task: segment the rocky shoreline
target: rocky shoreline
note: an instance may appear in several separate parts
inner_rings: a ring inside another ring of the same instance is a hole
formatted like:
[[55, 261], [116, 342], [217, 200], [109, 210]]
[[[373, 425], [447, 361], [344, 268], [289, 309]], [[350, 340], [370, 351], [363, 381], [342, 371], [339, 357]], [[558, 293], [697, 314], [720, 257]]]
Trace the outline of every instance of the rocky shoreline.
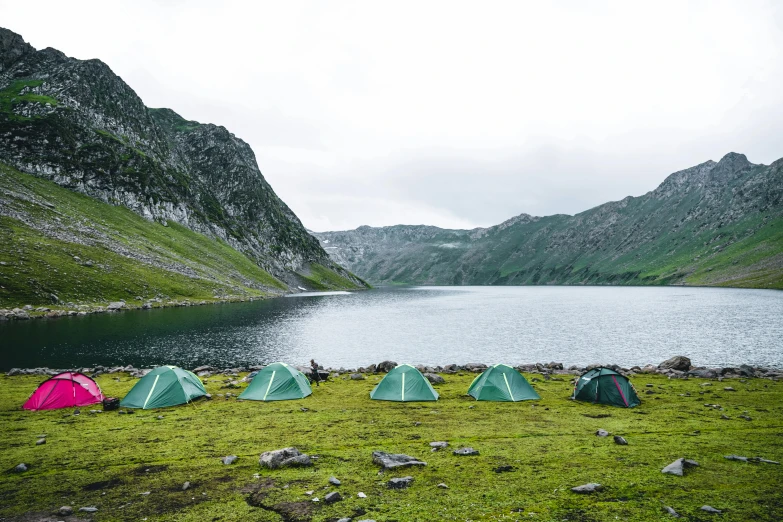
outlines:
[[[626, 368], [615, 365], [594, 364], [587, 366], [572, 365], [567, 367], [562, 363], [555, 362], [545, 363], [521, 364], [513, 366], [518, 371], [531, 374], [541, 374], [546, 381], [558, 375], [577, 376], [595, 367], [603, 366], [629, 377], [646, 374], [660, 374], [672, 379], [704, 378], [721, 380], [725, 378], [761, 378], [778, 381], [783, 379], [783, 369], [756, 367], [744, 364], [734, 367], [697, 367], [692, 365], [690, 359], [684, 356], [675, 356], [657, 365], [634, 366]], [[23, 369], [13, 368], [6, 372], [6, 376], [29, 375], [51, 376], [66, 371], [78, 372], [95, 377], [102, 374], [128, 373], [131, 377], [143, 377], [153, 368], [136, 368], [130, 365], [109, 367], [99, 365], [92, 367], [53, 369], [45, 367]], [[367, 367], [347, 368], [319, 367], [322, 379], [344, 376], [354, 379], [363, 379], [366, 374], [386, 373], [397, 366], [396, 362], [387, 360]], [[482, 373], [489, 365], [482, 363], [468, 363], [463, 365], [451, 364], [443, 366], [415, 365], [433, 383], [443, 382], [440, 374], [448, 375], [461, 372]], [[263, 369], [264, 365], [241, 366], [230, 368], [219, 368], [209, 365], [201, 365], [190, 370], [200, 377], [224, 376], [231, 378], [239, 378], [240, 373], [252, 373]], [[310, 368], [303, 366], [296, 366], [301, 372], [309, 374]]]
[[[126, 310], [145, 310], [161, 308], [198, 306], [206, 305], [256, 301], [284, 295], [279, 295], [242, 297], [238, 296], [230, 296], [220, 297], [210, 300], [191, 300], [187, 299], [179, 300], [159, 296], [147, 299], [137, 296], [133, 302], [122, 301], [108, 302], [104, 305], [94, 304], [78, 304], [71, 302], [55, 305], [56, 308], [42, 306], [36, 307], [28, 304], [20, 308], [6, 309], [0, 308], [0, 321], [15, 320], [25, 320], [47, 318], [55, 318], [69, 316], [84, 316], [89, 314], [108, 313], [114, 313]], [[55, 295], [52, 300], [59, 303]]]

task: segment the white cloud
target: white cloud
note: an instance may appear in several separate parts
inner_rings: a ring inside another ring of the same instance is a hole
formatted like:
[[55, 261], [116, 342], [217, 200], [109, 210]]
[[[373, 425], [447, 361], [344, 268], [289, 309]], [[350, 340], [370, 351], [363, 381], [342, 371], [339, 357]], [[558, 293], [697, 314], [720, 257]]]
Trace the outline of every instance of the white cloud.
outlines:
[[641, 194], [655, 187], [669, 173], [733, 151], [746, 153], [751, 161], [769, 163], [783, 155], [779, 137], [783, 131], [783, 7], [776, 1], [714, 2], [456, 2], [434, 2], [78, 2], [64, 10], [59, 2], [0, 2], [0, 21], [39, 48], [51, 46], [78, 58], [101, 58], [151, 106], [172, 108], [187, 118], [224, 125], [253, 146], [265, 177], [310, 229], [344, 229], [366, 224], [424, 223], [450, 227], [490, 226], [522, 211], [533, 214], [574, 213], [611, 199]]

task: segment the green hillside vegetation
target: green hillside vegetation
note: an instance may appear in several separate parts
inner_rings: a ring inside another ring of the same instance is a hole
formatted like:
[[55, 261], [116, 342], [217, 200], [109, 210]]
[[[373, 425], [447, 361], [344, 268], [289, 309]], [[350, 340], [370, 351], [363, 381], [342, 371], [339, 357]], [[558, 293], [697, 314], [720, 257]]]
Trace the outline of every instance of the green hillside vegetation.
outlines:
[[783, 159], [769, 166], [750, 164], [743, 155], [730, 153], [718, 163], [709, 162], [671, 175], [655, 190], [644, 195], [607, 203], [573, 216], [563, 215], [540, 217], [521, 215], [493, 228], [469, 230], [447, 230], [423, 226], [361, 227], [353, 231], [316, 233], [333, 258], [374, 284], [509, 285], [575, 284], [652, 285], [707, 285], [783, 289]]
[[[224, 375], [207, 378], [206, 387], [214, 399], [167, 409], [122, 415], [112, 412], [89, 414], [89, 408], [33, 412], [18, 409], [43, 378], [34, 376], [0, 377], [0, 433], [4, 442], [0, 465], [4, 471], [26, 462], [29, 471], [0, 473], [0, 518], [11, 521], [36, 520], [56, 512], [62, 505], [98, 507], [96, 514], [79, 513], [80, 519], [109, 520], [180, 520], [335, 521], [342, 517], [383, 521], [446, 520], [634, 521], [671, 520], [663, 506], [670, 506], [690, 521], [778, 521], [783, 519], [783, 470], [780, 465], [731, 461], [723, 457], [732, 454], [783, 461], [783, 382], [755, 379], [671, 380], [659, 375], [637, 375], [633, 380], [644, 402], [634, 410], [569, 401], [571, 386], [567, 375], [540, 382], [541, 375], [526, 375], [543, 400], [514, 403], [477, 402], [465, 394], [475, 374], [445, 375], [446, 383], [436, 387], [442, 398], [436, 403], [394, 403], [369, 400], [368, 395], [381, 376], [369, 374], [366, 380], [350, 380], [345, 375], [313, 389], [313, 395], [300, 401], [265, 403], [228, 399], [218, 394], [242, 392], [229, 386]], [[259, 453], [291, 446], [316, 457], [314, 467], [271, 470], [260, 468]], [[426, 466], [379, 473], [371, 454], [375, 450], [408, 454], [426, 462]], [[105, 394], [122, 398], [137, 380], [122, 374], [96, 377]], [[682, 477], [661, 474], [661, 469], [682, 456], [699, 462]], [[385, 485], [389, 479], [408, 475], [415, 479], [409, 489], [393, 490]], [[603, 491], [581, 496], [569, 488], [592, 482], [603, 484]], [[628, 439], [625, 447], [594, 434], [599, 428]], [[469, 457], [453, 456], [452, 449], [471, 446], [481, 455]], [[322, 501], [329, 491], [339, 491], [344, 500], [329, 505]], [[430, 441], [447, 441], [450, 448], [431, 453]], [[699, 510], [705, 504], [724, 511], [718, 517]], [[237, 454], [237, 463], [225, 465], [218, 459]], [[332, 475], [343, 482], [335, 487], [327, 482]], [[36, 446], [36, 440], [45, 433], [47, 443]]]
[[[51, 182], [23, 173], [0, 163], [0, 308], [29, 304], [56, 308], [52, 294], [62, 303], [99, 304], [117, 300], [133, 301], [135, 297], [196, 300], [237, 299], [281, 295], [288, 287], [224, 241], [208, 237], [172, 222], [165, 224], [145, 219], [125, 207], [110, 205], [63, 188]], [[341, 288], [355, 288], [354, 284], [340, 277]], [[319, 265], [318, 271], [328, 277], [331, 271]]]

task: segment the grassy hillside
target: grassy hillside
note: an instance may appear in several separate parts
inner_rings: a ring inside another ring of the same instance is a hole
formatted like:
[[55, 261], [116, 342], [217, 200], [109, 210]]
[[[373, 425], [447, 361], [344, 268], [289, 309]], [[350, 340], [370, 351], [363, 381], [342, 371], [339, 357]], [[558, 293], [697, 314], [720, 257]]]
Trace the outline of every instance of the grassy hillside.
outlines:
[[[77, 304], [100, 304], [121, 299], [137, 305], [136, 296], [145, 300], [160, 296], [164, 299], [213, 300], [221, 298], [233, 299], [279, 295], [289, 288], [261, 268], [249, 258], [223, 241], [205, 236], [172, 222], [165, 224], [145, 219], [125, 207], [110, 205], [63, 188], [51, 182], [25, 174], [0, 163], [0, 308], [26, 305], [55, 307], [55, 295], [61, 306], [69, 302]], [[356, 287], [349, 281], [333, 273], [333, 284], [348, 288]], [[329, 269], [321, 267], [322, 271], [332, 274]]]
[[575, 215], [529, 216], [524, 214], [491, 228], [470, 230], [446, 230], [425, 226], [361, 227], [353, 231], [316, 233], [331, 256], [372, 283], [472, 285], [608, 284], [649, 285], [683, 284], [783, 289], [783, 159], [769, 165], [752, 165], [742, 154], [728, 154], [718, 163], [710, 162], [670, 175], [658, 188], [642, 196], [610, 202]]
[[[477, 402], [464, 394], [475, 374], [445, 375], [446, 383], [437, 387], [442, 399], [436, 403], [394, 403], [369, 400], [368, 394], [380, 376], [355, 381], [342, 377], [315, 388], [312, 396], [300, 401], [264, 403], [227, 399], [217, 394], [242, 392], [225, 386], [225, 376], [210, 377], [205, 385], [214, 398], [175, 408], [124, 415], [114, 412], [73, 415], [73, 410], [28, 412], [18, 409], [42, 378], [0, 376], [0, 434], [3, 440], [0, 465], [6, 471], [23, 462], [30, 466], [26, 473], [0, 473], [0, 518], [16, 521], [40, 520], [65, 505], [98, 507], [94, 515], [79, 514], [82, 520], [190, 520], [333, 521], [343, 517], [384, 521], [437, 521], [446, 520], [633, 521], [670, 520], [663, 506], [670, 506], [691, 521], [777, 521], [783, 519], [783, 469], [778, 465], [728, 461], [723, 456], [733, 454], [783, 461], [783, 383], [764, 380], [670, 380], [658, 375], [640, 375], [633, 379], [644, 403], [632, 410], [569, 401], [571, 386], [567, 376], [539, 382], [528, 376], [543, 400], [519, 403]], [[312, 468], [265, 470], [257, 464], [260, 452], [291, 446], [319, 457]], [[371, 456], [374, 450], [405, 453], [427, 462], [427, 466], [380, 473]], [[126, 376], [104, 375], [96, 378], [106, 394], [122, 397], [136, 381]], [[662, 474], [660, 469], [682, 456], [700, 463], [681, 477]], [[605, 489], [589, 496], [573, 493], [569, 488], [591, 482], [601, 483]], [[389, 490], [387, 480], [408, 475], [415, 479], [409, 490]], [[627, 447], [594, 435], [599, 428], [627, 438]], [[480, 456], [458, 457], [451, 451], [467, 445], [480, 451]], [[345, 500], [328, 505], [322, 500], [329, 491], [339, 491]], [[449, 449], [431, 453], [430, 441], [448, 441]], [[725, 511], [718, 517], [699, 510], [706, 504]], [[218, 458], [237, 454], [237, 463], [225, 466]], [[338, 487], [327, 484], [331, 475], [343, 481]], [[47, 443], [36, 447], [36, 440], [45, 433]], [[510, 471], [496, 472], [500, 466], [511, 466]], [[192, 488], [181, 490], [187, 480]]]

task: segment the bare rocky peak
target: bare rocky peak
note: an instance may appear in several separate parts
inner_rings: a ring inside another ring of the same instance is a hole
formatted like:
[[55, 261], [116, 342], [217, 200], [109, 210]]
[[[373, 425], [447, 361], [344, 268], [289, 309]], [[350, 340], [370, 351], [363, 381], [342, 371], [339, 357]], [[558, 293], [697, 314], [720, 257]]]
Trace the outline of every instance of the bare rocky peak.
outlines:
[[21, 35], [7, 29], [0, 27], [0, 72], [2, 72], [12, 64], [19, 60], [23, 56], [34, 53], [35, 49], [29, 44], [25, 42]]

